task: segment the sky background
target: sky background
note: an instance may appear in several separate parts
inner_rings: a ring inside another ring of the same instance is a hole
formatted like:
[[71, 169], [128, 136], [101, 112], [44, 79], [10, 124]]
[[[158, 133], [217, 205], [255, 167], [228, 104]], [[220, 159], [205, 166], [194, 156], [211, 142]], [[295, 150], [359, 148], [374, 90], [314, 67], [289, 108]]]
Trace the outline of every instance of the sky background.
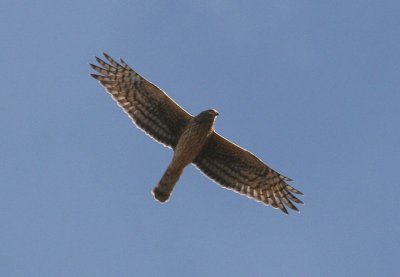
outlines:
[[[0, 5], [0, 79], [2, 83], [0, 109], [0, 276], [399, 276], [400, 228], [399, 200], [400, 128], [400, 1], [205, 1], [76, 1], [37, 1], [1, 0]], [[149, 193], [160, 179], [173, 153], [142, 134], [96, 81], [88, 76], [92, 71], [87, 64], [104, 51], [116, 58], [122, 57], [133, 68], [160, 87], [193, 115], [212, 107], [220, 112], [216, 127], [221, 134], [253, 152], [275, 169], [294, 179], [293, 186], [304, 192], [301, 213], [284, 214], [247, 198], [220, 188], [191, 166], [186, 169], [169, 203], [160, 206]]]

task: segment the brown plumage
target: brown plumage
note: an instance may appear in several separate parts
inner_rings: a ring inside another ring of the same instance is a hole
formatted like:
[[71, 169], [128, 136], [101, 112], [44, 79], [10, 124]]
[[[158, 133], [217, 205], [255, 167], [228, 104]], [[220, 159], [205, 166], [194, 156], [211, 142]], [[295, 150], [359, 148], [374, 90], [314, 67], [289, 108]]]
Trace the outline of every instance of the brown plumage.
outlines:
[[158, 201], [163, 202], [167, 201], [175, 185], [182, 173], [185, 167], [191, 163], [197, 157], [214, 130], [214, 123], [215, 119], [218, 114], [215, 110], [208, 110], [201, 113], [197, 116], [191, 119], [184, 130], [176, 145], [173, 158], [171, 163], [161, 179], [157, 187], [153, 190], [153, 194]]
[[286, 206], [294, 210], [299, 211], [293, 202], [300, 204], [304, 203], [293, 195], [302, 193], [286, 183], [292, 180], [273, 170], [250, 152], [229, 141], [214, 131], [214, 122], [219, 113], [214, 110], [207, 110], [194, 117], [187, 112], [171, 99], [166, 93], [131, 69], [122, 59], [120, 64], [106, 54], [104, 54], [109, 63], [95, 57], [100, 66], [91, 64], [92, 68], [102, 75], [92, 74], [106, 89], [117, 103], [130, 117], [139, 128], [159, 142], [173, 149], [174, 153], [173, 159], [153, 192], [154, 197], [161, 202], [167, 201], [174, 187], [186, 166], [193, 162], [202, 172], [221, 186], [249, 197], [287, 213]]

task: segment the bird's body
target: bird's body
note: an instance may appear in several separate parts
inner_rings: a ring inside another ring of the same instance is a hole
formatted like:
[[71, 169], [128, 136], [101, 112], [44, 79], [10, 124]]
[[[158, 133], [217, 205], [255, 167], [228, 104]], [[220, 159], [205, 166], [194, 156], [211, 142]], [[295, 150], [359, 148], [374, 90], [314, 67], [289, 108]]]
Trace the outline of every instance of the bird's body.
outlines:
[[207, 141], [214, 130], [214, 123], [215, 119], [218, 114], [215, 110], [207, 110], [192, 118], [184, 130], [175, 148], [173, 158], [169, 166], [157, 186], [153, 191], [153, 195], [158, 201], [163, 202], [167, 201], [176, 183], [183, 172], [184, 168], [188, 165], [192, 163], [202, 150], [204, 145]]
[[273, 170], [250, 152], [240, 147], [221, 136], [214, 129], [214, 123], [218, 113], [214, 110], [207, 110], [194, 117], [187, 112], [170, 98], [166, 93], [131, 69], [124, 61], [118, 63], [106, 54], [104, 54], [109, 64], [97, 57], [96, 58], [101, 67], [91, 64], [92, 68], [102, 75], [92, 74], [106, 89], [118, 104], [129, 116], [138, 127], [159, 142], [173, 149], [174, 154], [170, 164], [153, 192], [154, 197], [161, 202], [167, 202], [174, 187], [186, 166], [192, 163], [199, 168], [202, 172], [221, 186], [242, 194], [287, 213], [285, 206], [298, 211], [292, 202], [300, 204], [304, 203], [292, 194], [302, 194], [301, 192], [287, 184], [290, 179]]

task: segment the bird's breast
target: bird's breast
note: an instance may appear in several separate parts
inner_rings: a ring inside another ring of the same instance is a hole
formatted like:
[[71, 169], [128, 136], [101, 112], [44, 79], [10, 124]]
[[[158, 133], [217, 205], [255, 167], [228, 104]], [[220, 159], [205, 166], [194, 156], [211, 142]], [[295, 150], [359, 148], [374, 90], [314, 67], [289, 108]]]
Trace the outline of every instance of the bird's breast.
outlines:
[[174, 159], [181, 163], [186, 165], [192, 162], [198, 155], [207, 141], [212, 132], [212, 128], [193, 123], [189, 123], [179, 139], [179, 140], [175, 148]]

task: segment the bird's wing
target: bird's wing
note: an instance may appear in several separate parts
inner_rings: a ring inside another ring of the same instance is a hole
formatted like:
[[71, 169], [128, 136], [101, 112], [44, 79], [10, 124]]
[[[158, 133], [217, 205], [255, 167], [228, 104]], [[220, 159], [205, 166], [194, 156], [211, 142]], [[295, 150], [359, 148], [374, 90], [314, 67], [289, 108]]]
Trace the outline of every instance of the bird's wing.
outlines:
[[96, 57], [96, 59], [100, 66], [90, 64], [92, 68], [101, 74], [91, 74], [91, 76], [100, 82], [111, 95], [118, 104], [129, 116], [137, 126], [160, 143], [173, 148], [175, 147], [183, 130], [192, 117], [192, 116], [169, 97], [166, 93], [131, 69], [123, 60], [119, 63], [112, 59], [111, 57], [104, 53], [104, 55], [108, 62]]
[[279, 209], [285, 213], [288, 213], [285, 205], [294, 210], [298, 211], [296, 206], [291, 202], [302, 204], [304, 203], [292, 194], [294, 193], [302, 195], [301, 192], [287, 184], [290, 179], [280, 174], [272, 169], [250, 152], [229, 141], [217, 133], [213, 133], [208, 141], [198, 156], [193, 163], [206, 175], [221, 186], [247, 196], [263, 203]]

